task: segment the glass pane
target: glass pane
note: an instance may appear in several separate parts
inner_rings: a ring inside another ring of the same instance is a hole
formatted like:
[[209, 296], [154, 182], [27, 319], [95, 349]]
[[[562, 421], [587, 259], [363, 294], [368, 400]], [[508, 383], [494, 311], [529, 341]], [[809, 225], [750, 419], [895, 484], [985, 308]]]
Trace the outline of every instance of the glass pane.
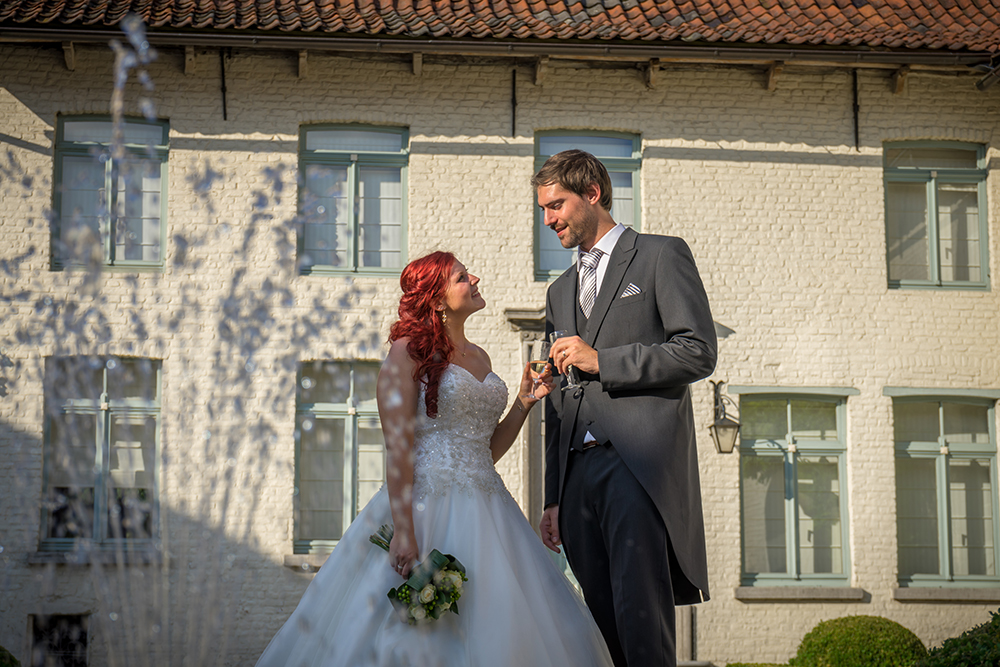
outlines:
[[897, 443], [914, 442], [937, 442], [940, 436], [939, 417], [939, 404], [935, 402], [895, 402], [893, 408], [894, 430], [894, 438]]
[[886, 148], [886, 163], [888, 167], [902, 167], [932, 169], [943, 169], [958, 168], [977, 169], [978, 151], [974, 148]]
[[36, 615], [33, 620], [31, 659], [23, 664], [33, 667], [88, 667], [88, 617], [84, 615]]
[[379, 420], [375, 418], [359, 418], [358, 423], [358, 477], [357, 500], [355, 512], [360, 511], [382, 486], [385, 480], [385, 451], [384, 440]]
[[95, 255], [103, 260], [107, 259], [103, 241], [104, 228], [107, 218], [106, 201], [105, 164], [89, 157], [65, 156], [61, 158], [62, 170], [62, 180], [57, 189], [60, 202], [59, 221], [59, 255], [65, 261], [87, 262]]
[[744, 569], [745, 573], [787, 573], [784, 461], [782, 457], [745, 456], [741, 456], [742, 480], [742, 502]]
[[298, 418], [300, 438], [300, 444], [297, 468], [299, 478], [298, 495], [298, 519], [296, 523], [298, 539], [336, 540], [340, 538], [343, 530], [344, 492], [344, 468], [346, 433], [346, 421], [342, 419], [319, 419], [312, 415], [303, 415]]
[[359, 265], [365, 267], [401, 267], [401, 259], [402, 221], [403, 221], [401, 173], [400, 168], [360, 168], [358, 193], [359, 199]]
[[898, 563], [900, 577], [907, 577], [917, 574], [940, 574], [938, 516], [937, 504], [938, 494], [934, 459], [896, 458], [897, 523]]
[[989, 459], [951, 459], [949, 463], [950, 508], [951, 514], [952, 566], [954, 576], [995, 576], [993, 497]]
[[374, 401], [376, 398], [376, 389], [377, 379], [380, 368], [379, 363], [368, 363], [360, 362], [354, 364], [354, 392], [356, 400], [360, 403]]
[[57, 410], [68, 399], [98, 400], [104, 389], [103, 373], [105, 362], [104, 358], [80, 356], [81, 357], [60, 357], [48, 358], [45, 363], [46, 381], [46, 399], [50, 401], [49, 410]]
[[928, 239], [928, 213], [926, 185], [922, 183], [887, 183], [887, 246], [890, 280], [930, 280], [930, 247]]
[[750, 399], [741, 399], [740, 413], [742, 420], [742, 440], [785, 440], [788, 434], [787, 411], [787, 403], [784, 399], [772, 400]]
[[157, 381], [160, 362], [156, 360], [112, 357], [107, 359], [105, 363], [108, 376], [108, 394], [110, 399], [140, 399], [148, 401], [157, 400]]
[[838, 458], [834, 457], [800, 457], [797, 464], [798, 518], [800, 549], [800, 569], [803, 574], [843, 573], [843, 551], [840, 506], [840, 488]]
[[108, 538], [148, 538], [152, 536], [152, 520], [153, 512], [155, 449], [157, 421], [153, 415], [113, 414], [111, 421], [108, 497]]
[[301, 213], [303, 217], [303, 246], [304, 256], [300, 259], [303, 266], [323, 265], [330, 266], [349, 266], [349, 241], [351, 233], [350, 198], [347, 191], [348, 168], [322, 165], [307, 165], [305, 172], [305, 182], [301, 205]]
[[347, 362], [332, 362], [314, 361], [303, 363], [301, 369], [298, 401], [305, 404], [322, 403], [347, 404], [350, 396], [350, 376], [351, 364]]
[[971, 444], [989, 444], [989, 410], [987, 406], [973, 405], [957, 403], [944, 403], [944, 433], [947, 443], [952, 444], [966, 443]]
[[94, 520], [94, 488], [96, 476], [95, 468], [97, 448], [97, 415], [62, 414], [50, 417], [49, 447], [46, 452], [47, 498], [48, 521], [47, 538], [89, 538], [93, 536]]
[[563, 248], [556, 234], [544, 225], [540, 210], [536, 217], [536, 223], [539, 228], [539, 270], [546, 272], [562, 272], [571, 266], [575, 256], [575, 250]]
[[[91, 120], [84, 121], [67, 121], [63, 123], [63, 140], [71, 142], [85, 142], [110, 143], [112, 139], [112, 125], [111, 121]], [[159, 125], [153, 125], [142, 123], [126, 121], [123, 125], [123, 141], [128, 144], [149, 145], [161, 145], [163, 141], [163, 127]]]
[[398, 132], [385, 132], [369, 130], [332, 129], [334, 130], [309, 130], [306, 134], [306, 150], [315, 150], [398, 152], [403, 150], [402, 139], [402, 134]]
[[981, 281], [980, 231], [978, 185], [973, 183], [952, 184], [939, 183], [937, 195], [938, 221], [940, 240], [941, 281]]
[[623, 172], [609, 171], [612, 184], [613, 201], [610, 213], [615, 221], [630, 227], [634, 227], [635, 217], [635, 189], [633, 185], [633, 172]]
[[120, 167], [117, 191], [117, 220], [115, 237], [116, 259], [155, 262], [160, 260], [161, 214], [161, 164], [160, 160], [140, 159], [130, 156]]
[[832, 441], [838, 440], [837, 421], [837, 407], [835, 403], [828, 402], [801, 400], [791, 400], [791, 411], [792, 433], [797, 438], [813, 440]]
[[633, 158], [633, 140], [629, 138], [577, 135], [567, 134], [569, 135], [543, 136], [539, 137], [539, 155], [547, 157], [566, 150], [576, 149], [585, 151], [599, 158]]

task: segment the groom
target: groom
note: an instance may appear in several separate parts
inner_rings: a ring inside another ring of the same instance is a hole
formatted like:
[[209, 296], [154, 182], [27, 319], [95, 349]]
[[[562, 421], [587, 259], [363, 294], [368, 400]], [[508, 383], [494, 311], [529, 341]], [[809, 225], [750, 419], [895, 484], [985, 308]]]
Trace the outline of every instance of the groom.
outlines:
[[552, 156], [532, 179], [547, 227], [557, 234], [564, 248], [579, 247], [579, 260], [548, 287], [545, 331], [564, 330], [570, 335], [553, 343], [551, 358], [561, 375], [574, 368], [582, 387], [550, 393], [546, 414], [545, 510], [540, 525], [543, 542], [556, 553], [561, 543], [617, 667], [672, 666], [676, 664], [674, 605], [708, 600], [707, 566], [693, 414], [688, 385], [713, 373], [718, 346], [707, 297], [688, 246], [680, 238], [639, 234], [611, 218], [612, 188], [606, 168], [590, 154], [573, 149]]

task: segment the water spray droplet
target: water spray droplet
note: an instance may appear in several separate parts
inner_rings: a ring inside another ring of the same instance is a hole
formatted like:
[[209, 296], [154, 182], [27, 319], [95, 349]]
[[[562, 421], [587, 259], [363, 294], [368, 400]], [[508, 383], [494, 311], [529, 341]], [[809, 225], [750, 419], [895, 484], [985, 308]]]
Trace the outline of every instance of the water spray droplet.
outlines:
[[114, 612], [109, 613], [109, 615], [110, 621], [117, 621], [118, 619], [118, 614]]
[[308, 419], [304, 419], [302, 422], [302, 430], [307, 432], [312, 430], [313, 425], [312, 421]]
[[203, 432], [203, 436], [206, 441], [210, 440], [212, 435], [210, 430], [206, 430]]
[[301, 386], [305, 389], [311, 389], [314, 384], [312, 379], [308, 377], [303, 377], [301, 381]]

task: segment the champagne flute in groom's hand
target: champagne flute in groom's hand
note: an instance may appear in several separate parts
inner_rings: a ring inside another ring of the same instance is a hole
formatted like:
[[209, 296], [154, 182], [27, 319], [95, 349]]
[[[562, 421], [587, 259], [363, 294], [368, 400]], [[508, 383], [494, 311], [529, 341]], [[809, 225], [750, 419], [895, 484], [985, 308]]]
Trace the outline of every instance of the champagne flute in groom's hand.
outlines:
[[[572, 389], [580, 387], [579, 381], [576, 370], [571, 364], [567, 369], [567, 383], [562, 389]], [[568, 331], [560, 330], [550, 332], [549, 337], [550, 342], [553, 343], [560, 338], [568, 337], [572, 335]]]

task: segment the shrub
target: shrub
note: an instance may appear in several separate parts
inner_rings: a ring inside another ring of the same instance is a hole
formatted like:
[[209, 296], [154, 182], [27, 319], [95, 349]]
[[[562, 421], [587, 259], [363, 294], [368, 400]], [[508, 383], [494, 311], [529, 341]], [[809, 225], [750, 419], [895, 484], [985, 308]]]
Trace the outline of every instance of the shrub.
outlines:
[[2, 646], [0, 646], [0, 667], [20, 667], [20, 662], [8, 651]]
[[885, 618], [870, 616], [850, 616], [821, 622], [803, 638], [796, 655], [789, 663], [790, 667], [912, 667], [916, 661], [927, 655], [926, 649], [916, 635], [901, 625]]
[[1000, 667], [1000, 610], [995, 613], [990, 611], [992, 619], [965, 632], [959, 637], [947, 639], [942, 646], [931, 650], [928, 657], [918, 663], [918, 667]]
[[787, 665], [783, 663], [782, 664], [768, 663], [728, 663], [726, 667], [787, 667]]

